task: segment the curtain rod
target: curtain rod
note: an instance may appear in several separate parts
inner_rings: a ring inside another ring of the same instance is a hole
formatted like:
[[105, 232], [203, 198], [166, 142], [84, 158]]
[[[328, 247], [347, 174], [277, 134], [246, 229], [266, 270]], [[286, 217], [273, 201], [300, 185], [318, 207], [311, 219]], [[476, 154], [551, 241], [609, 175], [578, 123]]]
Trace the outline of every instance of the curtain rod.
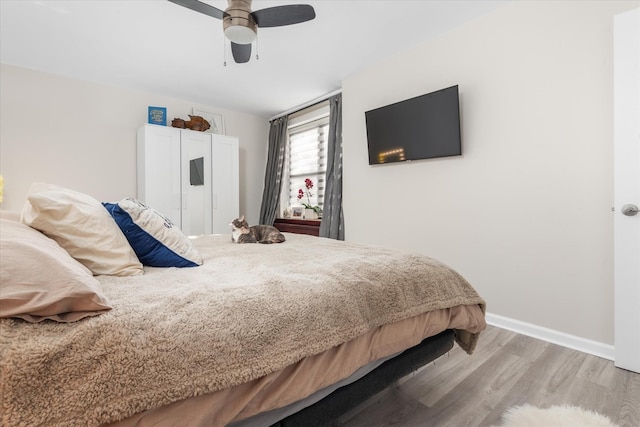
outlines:
[[269, 122], [281, 117], [301, 110], [305, 108], [318, 103], [326, 100], [333, 96], [339, 94], [343, 90], [339, 89], [312, 100], [298, 106], [285, 111], [274, 116], [269, 119]]

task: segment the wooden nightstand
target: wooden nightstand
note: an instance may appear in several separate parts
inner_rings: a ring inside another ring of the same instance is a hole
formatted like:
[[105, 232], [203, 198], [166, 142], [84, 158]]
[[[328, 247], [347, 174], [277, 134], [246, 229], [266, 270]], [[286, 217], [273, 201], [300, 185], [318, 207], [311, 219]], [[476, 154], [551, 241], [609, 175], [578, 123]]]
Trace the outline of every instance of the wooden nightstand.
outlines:
[[298, 234], [305, 234], [315, 236], [319, 236], [319, 228], [322, 220], [310, 220], [296, 219], [280, 218], [276, 218], [274, 225], [279, 230], [282, 232], [286, 232]]

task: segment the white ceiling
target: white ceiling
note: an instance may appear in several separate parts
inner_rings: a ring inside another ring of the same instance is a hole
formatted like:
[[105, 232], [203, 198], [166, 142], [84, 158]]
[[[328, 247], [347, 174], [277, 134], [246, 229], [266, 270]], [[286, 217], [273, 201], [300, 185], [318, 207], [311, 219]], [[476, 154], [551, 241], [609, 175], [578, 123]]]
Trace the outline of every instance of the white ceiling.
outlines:
[[[259, 29], [258, 46], [259, 61], [255, 59], [256, 45], [250, 62], [241, 65], [233, 62], [229, 45], [224, 39], [221, 21], [198, 13], [164, 0], [83, 0], [61, 1], [0, 0], [0, 62], [120, 87], [125, 87], [269, 117], [339, 89], [342, 80], [352, 74], [503, 5], [504, 1], [472, 0], [468, 1], [404, 0], [389, 1], [311, 0], [307, 1], [253, 0], [253, 10], [291, 3], [308, 3], [316, 9], [316, 19], [294, 26]], [[224, 10], [227, 5], [225, 0], [204, 0], [211, 5]]]

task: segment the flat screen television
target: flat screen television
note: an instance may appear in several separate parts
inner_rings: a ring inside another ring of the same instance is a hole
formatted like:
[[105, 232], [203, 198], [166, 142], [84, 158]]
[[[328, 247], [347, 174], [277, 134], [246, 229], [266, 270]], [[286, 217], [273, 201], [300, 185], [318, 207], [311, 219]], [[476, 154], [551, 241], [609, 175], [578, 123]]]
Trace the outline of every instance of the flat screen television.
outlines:
[[460, 124], [458, 85], [456, 85], [365, 112], [369, 161], [370, 165], [462, 155]]

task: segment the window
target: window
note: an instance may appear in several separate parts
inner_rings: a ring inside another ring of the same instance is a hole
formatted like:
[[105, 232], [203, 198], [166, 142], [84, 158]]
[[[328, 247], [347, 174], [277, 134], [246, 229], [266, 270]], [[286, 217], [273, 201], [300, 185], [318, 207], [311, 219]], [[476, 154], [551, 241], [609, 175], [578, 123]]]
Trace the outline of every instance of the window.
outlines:
[[[310, 107], [289, 117], [288, 138], [286, 153], [283, 187], [280, 201], [281, 211], [303, 204], [308, 204], [322, 208], [325, 185], [327, 142], [329, 127], [329, 109], [328, 102], [324, 102], [318, 105]], [[312, 180], [314, 185], [310, 191], [311, 197], [307, 200], [305, 182], [307, 178]], [[305, 190], [305, 195], [304, 199], [298, 199], [299, 189]]]

